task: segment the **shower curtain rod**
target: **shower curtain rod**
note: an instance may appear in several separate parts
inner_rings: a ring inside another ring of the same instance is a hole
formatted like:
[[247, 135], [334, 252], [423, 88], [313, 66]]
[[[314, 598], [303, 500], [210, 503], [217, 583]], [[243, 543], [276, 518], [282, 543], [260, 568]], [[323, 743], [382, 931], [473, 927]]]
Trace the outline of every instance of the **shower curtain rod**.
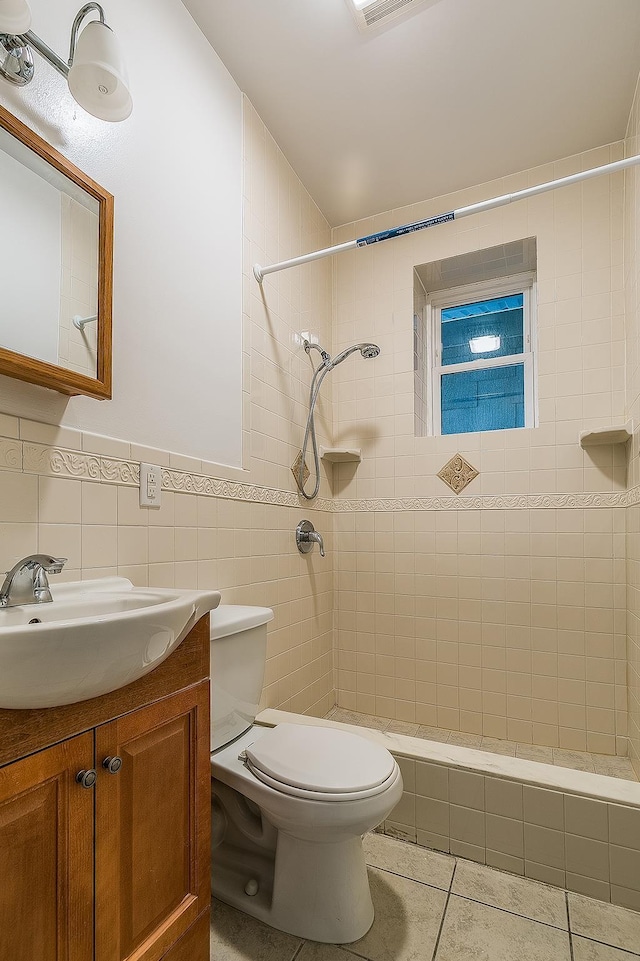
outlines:
[[415, 232], [477, 213], [493, 209], [522, 199], [526, 199], [548, 191], [580, 182], [584, 180], [622, 170], [640, 163], [640, 154], [635, 156], [532, 187], [446, 212], [436, 216], [372, 234], [357, 239], [264, 267], [254, 264], [253, 271], [256, 279], [260, 285], [267, 274], [303, 264], [352, 249], [367, 246]]

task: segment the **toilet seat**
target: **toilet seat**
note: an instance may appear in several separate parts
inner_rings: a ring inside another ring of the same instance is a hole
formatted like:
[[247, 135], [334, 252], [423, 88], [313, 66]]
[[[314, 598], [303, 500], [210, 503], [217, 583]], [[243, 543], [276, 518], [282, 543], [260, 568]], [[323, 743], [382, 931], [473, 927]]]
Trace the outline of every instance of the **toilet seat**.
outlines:
[[291, 724], [282, 724], [267, 732], [246, 748], [243, 758], [248, 769], [258, 779], [280, 793], [312, 800], [339, 801], [356, 800], [377, 795], [387, 790], [398, 776], [397, 764], [386, 749], [360, 736], [330, 728]]

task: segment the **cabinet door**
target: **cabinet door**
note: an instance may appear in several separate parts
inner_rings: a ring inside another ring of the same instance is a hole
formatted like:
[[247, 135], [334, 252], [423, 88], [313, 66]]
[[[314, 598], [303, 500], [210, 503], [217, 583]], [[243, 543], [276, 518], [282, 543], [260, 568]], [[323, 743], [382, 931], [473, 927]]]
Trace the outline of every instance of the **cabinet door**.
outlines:
[[74, 780], [79, 770], [93, 768], [93, 733], [87, 733], [64, 742], [0, 769], [0, 958], [15, 961], [93, 961], [93, 829], [95, 788], [85, 789]]
[[[208, 906], [210, 894], [209, 798], [210, 794], [208, 681], [96, 729], [98, 780], [96, 794], [96, 961], [158, 961]], [[111, 774], [102, 766], [104, 759], [118, 757], [123, 761], [117, 773]]]

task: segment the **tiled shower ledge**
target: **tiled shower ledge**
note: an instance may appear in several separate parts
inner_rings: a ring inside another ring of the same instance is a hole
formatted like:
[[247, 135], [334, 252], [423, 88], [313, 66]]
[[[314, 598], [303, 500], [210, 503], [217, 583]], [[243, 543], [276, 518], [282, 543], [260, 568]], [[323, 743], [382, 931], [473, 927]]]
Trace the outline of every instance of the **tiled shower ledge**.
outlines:
[[[530, 785], [625, 805], [640, 806], [640, 782], [583, 771], [518, 757], [500, 755], [494, 751], [480, 750], [455, 744], [365, 727], [359, 727], [361, 735], [383, 746], [396, 756], [410, 758], [524, 783]], [[326, 726], [341, 729], [354, 725], [328, 718], [318, 718], [267, 708], [259, 714], [256, 720], [259, 725], [272, 726], [282, 723], [291, 723]]]
[[580, 771], [633, 781], [639, 780], [628, 758], [562, 749], [510, 741], [502, 739], [446, 730], [433, 727], [392, 720], [346, 710], [335, 707], [325, 717], [332, 720], [383, 731], [392, 734], [401, 734], [433, 741], [467, 747], [486, 752], [529, 760]]

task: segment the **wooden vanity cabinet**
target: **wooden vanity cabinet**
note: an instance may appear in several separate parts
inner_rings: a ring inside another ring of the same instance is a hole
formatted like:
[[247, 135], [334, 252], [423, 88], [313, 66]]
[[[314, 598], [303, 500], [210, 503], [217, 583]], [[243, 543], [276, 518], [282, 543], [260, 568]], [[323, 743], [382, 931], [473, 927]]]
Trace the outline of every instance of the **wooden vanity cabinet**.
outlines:
[[[209, 737], [205, 741], [205, 757], [198, 762], [198, 734], [204, 717], [208, 718], [209, 691], [206, 682], [96, 729], [98, 776], [96, 795], [96, 961], [156, 961], [187, 931], [209, 899], [209, 850], [204, 851], [198, 833], [205, 833], [201, 821], [210, 804]], [[109, 774], [102, 766], [105, 758], [121, 757], [122, 766], [116, 774]], [[205, 796], [197, 779], [205, 763]]]
[[[150, 674], [124, 689], [89, 702], [41, 711], [0, 711], [0, 751], [6, 750], [5, 740], [20, 740], [14, 726], [21, 725], [26, 743], [34, 741], [30, 724], [37, 724], [37, 739], [51, 744], [11, 762], [0, 756], [0, 959], [0, 961], [184, 961], [209, 961], [210, 854], [209, 825], [210, 796], [208, 648], [208, 615], [199, 622], [170, 658]], [[92, 727], [52, 744], [56, 732], [92, 719]], [[94, 786], [84, 787], [76, 779], [81, 771], [95, 771]], [[194, 682], [175, 691], [176, 678]]]
[[75, 779], [77, 772], [93, 766], [93, 734], [85, 733], [0, 769], [0, 958], [5, 961], [85, 961], [93, 957], [93, 893], [94, 861], [93, 836], [94, 804], [92, 791], [80, 788]]

